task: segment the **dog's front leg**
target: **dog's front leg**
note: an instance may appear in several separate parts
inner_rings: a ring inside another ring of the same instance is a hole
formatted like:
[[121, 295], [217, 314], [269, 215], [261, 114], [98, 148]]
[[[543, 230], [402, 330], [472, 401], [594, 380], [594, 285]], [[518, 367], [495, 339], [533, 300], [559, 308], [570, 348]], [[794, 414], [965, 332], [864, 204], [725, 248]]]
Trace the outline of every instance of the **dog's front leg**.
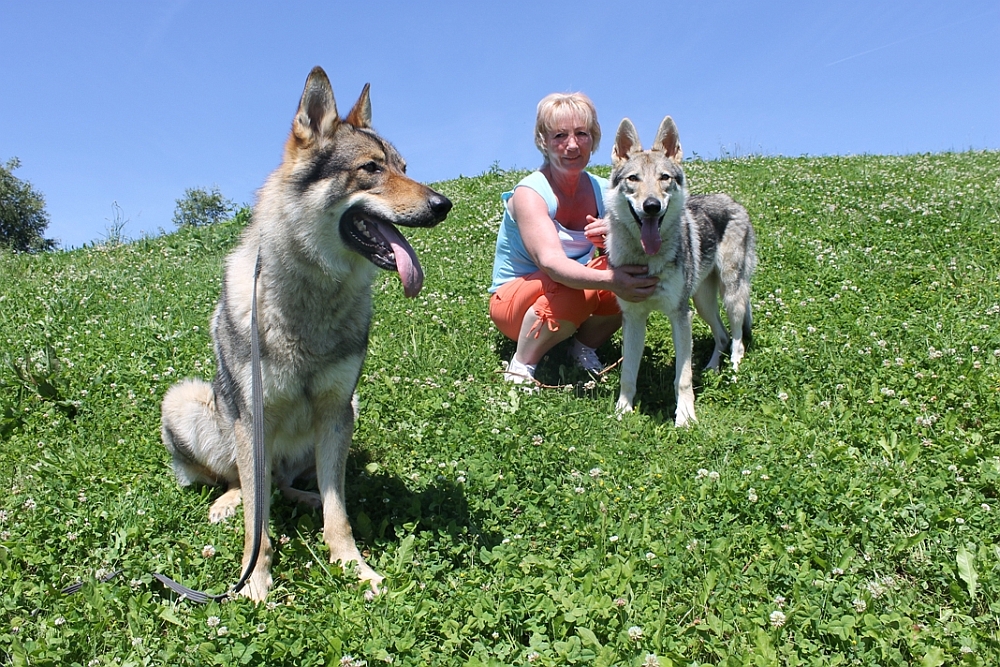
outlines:
[[646, 323], [649, 313], [644, 310], [624, 307], [623, 312], [623, 359], [620, 383], [620, 395], [616, 405], [615, 413], [619, 416], [634, 411], [634, 400], [637, 388], [637, 377], [643, 351], [646, 331]]
[[271, 462], [265, 457], [264, 463], [264, 486], [263, 501], [261, 505], [256, 505], [255, 490], [258, 484], [254, 473], [253, 446], [249, 425], [241, 419], [234, 424], [240, 481], [243, 492], [245, 533], [243, 562], [241, 572], [245, 570], [252, 557], [256, 514], [259, 513], [262, 519], [261, 540], [257, 561], [250, 577], [239, 593], [257, 602], [263, 601], [273, 583], [270, 571], [272, 559], [272, 549], [268, 534], [271, 481]]
[[692, 314], [690, 309], [685, 303], [683, 307], [669, 314], [676, 357], [675, 390], [677, 402], [675, 425], [682, 428], [695, 420], [692, 363]]
[[351, 562], [355, 563], [356, 573], [361, 580], [368, 581], [375, 592], [379, 591], [379, 583], [384, 579], [368, 565], [357, 548], [346, 510], [345, 489], [346, 463], [353, 436], [354, 410], [350, 403], [326, 422], [316, 447], [316, 460], [317, 480], [323, 505], [323, 532], [324, 540], [330, 550], [330, 563], [341, 562], [346, 569]]

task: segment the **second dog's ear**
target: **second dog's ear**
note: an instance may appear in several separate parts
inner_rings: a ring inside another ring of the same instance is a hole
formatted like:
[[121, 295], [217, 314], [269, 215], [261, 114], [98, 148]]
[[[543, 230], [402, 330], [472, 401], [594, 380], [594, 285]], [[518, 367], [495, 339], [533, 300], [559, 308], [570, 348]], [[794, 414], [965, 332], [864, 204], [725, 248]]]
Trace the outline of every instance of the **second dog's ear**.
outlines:
[[672, 159], [675, 163], [680, 163], [682, 159], [682, 149], [679, 140], [679, 134], [676, 125], [670, 116], [666, 116], [661, 123], [654, 143], [654, 147], [664, 151], [668, 158]]
[[325, 137], [332, 137], [340, 121], [330, 81], [321, 67], [314, 67], [307, 80], [293, 124], [293, 136], [303, 144], [308, 144], [314, 141], [320, 141]]
[[628, 118], [624, 118], [621, 122], [617, 131], [615, 141], [612, 152], [612, 159], [614, 165], [627, 159], [630, 153], [642, 150], [637, 131], [632, 123]]
[[369, 93], [370, 84], [366, 83], [358, 100], [346, 118], [345, 122], [357, 128], [371, 129], [371, 107]]

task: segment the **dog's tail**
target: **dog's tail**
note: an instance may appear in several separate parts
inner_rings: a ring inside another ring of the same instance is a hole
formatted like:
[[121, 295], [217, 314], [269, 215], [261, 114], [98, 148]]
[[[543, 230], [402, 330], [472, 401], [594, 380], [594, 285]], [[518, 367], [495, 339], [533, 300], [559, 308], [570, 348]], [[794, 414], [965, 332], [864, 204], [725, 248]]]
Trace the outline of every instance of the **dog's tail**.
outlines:
[[214, 391], [211, 385], [201, 380], [188, 379], [174, 385], [164, 397], [161, 409], [161, 435], [163, 443], [172, 457], [172, 465], [179, 484], [184, 487], [196, 483], [213, 485], [238, 482], [238, 473], [235, 463], [231, 432], [227, 432], [217, 411]]

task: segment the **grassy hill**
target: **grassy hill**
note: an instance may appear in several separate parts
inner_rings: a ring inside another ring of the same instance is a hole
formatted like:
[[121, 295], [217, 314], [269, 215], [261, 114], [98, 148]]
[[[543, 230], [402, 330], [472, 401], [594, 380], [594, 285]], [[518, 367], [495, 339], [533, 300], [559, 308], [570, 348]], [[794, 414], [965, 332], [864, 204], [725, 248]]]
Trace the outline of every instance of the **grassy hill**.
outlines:
[[[538, 367], [547, 389], [531, 396], [503, 383], [498, 372], [512, 349], [492, 327], [485, 307], [501, 194], [524, 174], [498, 171], [436, 184], [456, 205], [438, 228], [408, 232], [426, 270], [424, 290], [416, 300], [405, 300], [396, 275], [383, 274], [375, 284], [376, 314], [361, 390], [362, 409], [349, 471], [348, 512], [371, 565], [387, 576], [388, 592], [370, 601], [353, 580], [326, 562], [318, 513], [275, 497], [271, 533], [276, 540], [275, 589], [260, 608], [244, 601], [198, 606], [171, 597], [149, 574], [161, 571], [194, 587], [222, 592], [238, 576], [243, 522], [208, 525], [207, 510], [216, 489], [178, 489], [159, 438], [159, 400], [178, 378], [214, 372], [208, 324], [219, 290], [221, 262], [241, 231], [239, 220], [131, 243], [28, 256], [0, 256], [0, 665], [350, 665], [543, 665], [998, 664], [1000, 658], [1000, 152], [969, 152], [898, 157], [750, 158], [685, 164], [693, 192], [728, 191], [746, 206], [758, 231], [760, 266], [753, 290], [756, 336], [738, 375], [697, 373], [697, 426], [685, 431], [673, 428], [673, 354], [667, 318], [653, 315], [639, 381], [638, 412], [620, 421], [612, 417], [618, 371], [596, 384], [568, 364], [559, 346]], [[696, 366], [710, 357], [710, 331], [695, 321]], [[620, 356], [617, 338], [599, 352], [609, 362]], [[78, 581], [82, 592], [66, 597], [59, 589]], [[110, 584], [95, 579], [120, 569]]]

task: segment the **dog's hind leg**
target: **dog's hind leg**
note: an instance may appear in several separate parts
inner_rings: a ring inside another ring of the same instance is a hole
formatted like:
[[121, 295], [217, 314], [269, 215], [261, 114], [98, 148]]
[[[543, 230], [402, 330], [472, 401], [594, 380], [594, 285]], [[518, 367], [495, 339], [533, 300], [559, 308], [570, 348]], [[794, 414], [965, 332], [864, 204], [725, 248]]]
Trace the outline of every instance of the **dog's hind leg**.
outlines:
[[734, 372], [736, 372], [745, 353], [746, 346], [751, 340], [752, 313], [750, 300], [748, 283], [737, 283], [736, 285], [728, 286], [724, 284], [722, 290], [724, 305], [732, 333], [732, 340], [730, 357]]
[[715, 343], [712, 356], [705, 368], [719, 371], [721, 356], [729, 346], [731, 336], [723, 323], [720, 315], [717, 295], [719, 291], [719, 283], [717, 271], [713, 271], [701, 284], [693, 296], [695, 307], [700, 317], [708, 323], [711, 329]]

